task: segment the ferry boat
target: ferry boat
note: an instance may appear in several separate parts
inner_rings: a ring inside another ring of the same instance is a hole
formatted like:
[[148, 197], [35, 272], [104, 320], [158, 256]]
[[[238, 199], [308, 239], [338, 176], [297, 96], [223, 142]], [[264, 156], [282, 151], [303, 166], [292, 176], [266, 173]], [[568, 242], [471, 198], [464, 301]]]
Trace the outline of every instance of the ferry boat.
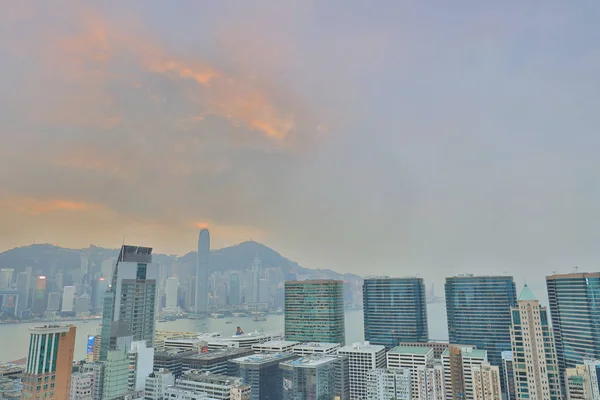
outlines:
[[217, 319], [224, 318], [225, 316], [224, 314], [218, 313], [213, 313], [212, 312], [211, 317]]
[[265, 321], [267, 320], [264, 314], [257, 313], [256, 315], [255, 313], [253, 320], [256, 321]]

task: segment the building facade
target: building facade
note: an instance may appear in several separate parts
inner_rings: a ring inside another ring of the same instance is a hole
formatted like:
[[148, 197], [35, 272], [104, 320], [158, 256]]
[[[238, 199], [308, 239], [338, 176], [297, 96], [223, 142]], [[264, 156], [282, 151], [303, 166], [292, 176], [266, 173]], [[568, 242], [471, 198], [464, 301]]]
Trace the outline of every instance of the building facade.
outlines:
[[398, 278], [382, 277], [365, 279], [363, 285], [363, 309], [365, 340], [373, 344], [385, 346], [388, 350], [404, 342], [425, 342], [429, 340], [427, 316], [427, 307], [425, 287], [422, 278]]
[[70, 400], [94, 400], [94, 383], [95, 374], [91, 373], [73, 373], [71, 380], [70, 396]]
[[600, 374], [600, 361], [591, 359], [586, 359], [584, 363], [572, 368], [567, 368], [565, 380], [566, 386], [567, 400], [600, 400], [600, 394], [598, 381], [598, 377]]
[[173, 374], [168, 370], [164, 369], [160, 369], [157, 371], [153, 371], [146, 379], [145, 383], [144, 396], [145, 400], [160, 400], [164, 399], [167, 387], [175, 385], [175, 379]]
[[[152, 263], [152, 248], [123, 245], [119, 255], [112, 279], [112, 284], [104, 297], [104, 307], [102, 320], [100, 360], [106, 360], [108, 351], [117, 349], [118, 337], [130, 336], [133, 341], [145, 340], [149, 348], [153, 346], [156, 320], [158, 265]], [[129, 346], [121, 349], [127, 351]]]
[[280, 353], [276, 354], [257, 354], [239, 358], [229, 361], [236, 367], [231, 370], [233, 374], [242, 378], [244, 384], [250, 386], [251, 400], [280, 400], [282, 396], [283, 385], [282, 374], [279, 364], [286, 361], [296, 359], [296, 355], [285, 353]]
[[367, 399], [372, 400], [388, 400], [392, 399], [399, 400], [415, 400], [411, 393], [411, 371], [407, 368], [402, 368], [398, 369], [375, 369], [367, 373]]
[[474, 399], [474, 389], [473, 368], [488, 362], [487, 351], [475, 349], [472, 347], [456, 345], [451, 345], [442, 355], [442, 364], [444, 372], [444, 383], [446, 394], [446, 400], [451, 400]]
[[343, 373], [348, 374], [348, 370], [344, 371], [339, 371], [342, 367], [341, 359], [335, 356], [317, 356], [313, 355], [283, 362], [279, 364], [282, 374], [282, 400], [313, 400], [343, 398], [349, 394], [348, 377], [343, 377]]
[[501, 357], [502, 355], [503, 377], [505, 390], [507, 400], [516, 400], [513, 363], [512, 355], [512, 351], [503, 351]]
[[349, 370], [349, 397], [353, 400], [365, 399], [367, 395], [367, 375], [371, 370], [385, 368], [386, 364], [386, 356], [385, 347], [381, 345], [372, 345], [366, 342], [364, 343], [356, 343], [343, 347], [338, 350], [338, 355], [344, 356], [348, 358]]
[[501, 355], [502, 351], [511, 351], [510, 339], [511, 307], [516, 306], [516, 291], [512, 276], [481, 276], [465, 275], [446, 278], [445, 288], [449, 343], [474, 346], [478, 349], [487, 351], [487, 355], [491, 364], [500, 366], [502, 364]]
[[343, 282], [334, 280], [314, 280], [310, 281], [285, 281], [285, 339], [290, 341], [313, 342], [345, 343], [344, 297]]
[[22, 379], [23, 383], [23, 399], [42, 399], [47, 398], [57, 400], [68, 400], [70, 395], [71, 387], [72, 365], [74, 353], [76, 330], [74, 326], [47, 325], [42, 327], [30, 328], [30, 338], [28, 354], [25, 371]]
[[511, 316], [512, 320], [511, 331], [512, 354], [516, 396], [518, 400], [558, 400], [562, 398], [559, 372], [553, 336], [548, 319], [546, 309], [541, 306], [526, 284], [518, 299], [518, 306], [512, 308]]
[[547, 276], [546, 281], [552, 325], [556, 346], [556, 351], [562, 378], [564, 378], [566, 368], [573, 368], [583, 363], [585, 358], [600, 359], [600, 273], [573, 273]]
[[420, 391], [424, 388], [420, 384], [419, 380], [424, 378], [417, 373], [418, 369], [425, 369], [433, 364], [434, 356], [434, 351], [432, 348], [420, 347], [410, 347], [398, 346], [387, 352], [387, 369], [406, 369], [410, 371], [412, 379], [411, 384], [413, 399], [427, 399], [426, 395]]
[[498, 366], [493, 366], [488, 363], [484, 363], [472, 367], [473, 387], [473, 400], [502, 400], [500, 371]]

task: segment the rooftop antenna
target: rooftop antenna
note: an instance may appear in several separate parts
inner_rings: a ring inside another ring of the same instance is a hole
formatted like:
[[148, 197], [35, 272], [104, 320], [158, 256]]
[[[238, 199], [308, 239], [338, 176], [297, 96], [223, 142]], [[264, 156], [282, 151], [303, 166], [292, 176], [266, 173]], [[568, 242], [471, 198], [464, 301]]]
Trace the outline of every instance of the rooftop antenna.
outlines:
[[574, 266], [573, 269], [573, 273], [576, 273], [578, 269], [578, 266]]

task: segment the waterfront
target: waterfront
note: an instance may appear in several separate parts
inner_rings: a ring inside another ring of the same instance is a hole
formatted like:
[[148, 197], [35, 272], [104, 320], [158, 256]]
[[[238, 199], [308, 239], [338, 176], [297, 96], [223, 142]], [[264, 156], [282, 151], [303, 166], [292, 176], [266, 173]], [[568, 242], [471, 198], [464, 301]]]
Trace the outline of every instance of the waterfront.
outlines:
[[[221, 332], [223, 336], [234, 335], [238, 325], [247, 333], [255, 330], [274, 331], [284, 331], [284, 315], [268, 315], [266, 321], [255, 321], [250, 317], [214, 319], [210, 318], [199, 320], [193, 320], [185, 319], [167, 322], [158, 322], [156, 330], [179, 331], [216, 332]], [[28, 323], [24, 324], [10, 324], [0, 325], [0, 338], [4, 339], [0, 349], [0, 361], [12, 361], [25, 357], [27, 352], [29, 336], [28, 329], [35, 326], [43, 325], [43, 323]], [[447, 340], [448, 336], [446, 322], [445, 303], [440, 303], [428, 304], [429, 335], [431, 339], [442, 340]], [[87, 342], [87, 336], [97, 334], [100, 326], [100, 320], [93, 320], [88, 322], [78, 321], [70, 322], [78, 328], [75, 345], [75, 360], [84, 359]], [[363, 340], [364, 331], [362, 310], [350, 310], [345, 312], [346, 343], [358, 342]]]

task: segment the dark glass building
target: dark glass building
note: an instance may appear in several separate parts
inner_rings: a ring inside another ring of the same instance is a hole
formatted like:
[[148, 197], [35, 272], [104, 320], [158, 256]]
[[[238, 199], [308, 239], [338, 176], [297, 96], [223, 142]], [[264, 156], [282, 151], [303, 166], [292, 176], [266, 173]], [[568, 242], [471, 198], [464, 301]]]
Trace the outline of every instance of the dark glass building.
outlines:
[[398, 278], [382, 277], [365, 279], [363, 286], [363, 307], [365, 340], [373, 344], [385, 346], [388, 351], [403, 342], [425, 342], [429, 341], [427, 314], [427, 306], [424, 282], [422, 278]]
[[231, 375], [241, 377], [244, 384], [251, 387], [251, 400], [282, 400], [283, 384], [282, 371], [279, 367], [280, 363], [298, 358], [296, 355], [285, 353], [270, 353], [268, 354], [257, 354], [230, 360], [232, 366], [231, 371]]
[[[516, 290], [512, 276], [481, 276], [466, 275], [446, 278], [445, 289], [448, 329], [450, 343], [457, 344], [473, 345], [482, 350], [487, 350], [489, 363], [500, 367], [501, 377], [503, 374], [502, 359], [501, 352], [511, 350], [510, 328], [511, 324], [511, 307], [516, 306]], [[503, 393], [505, 392], [504, 381], [501, 380]]]
[[572, 368], [579, 364], [583, 364], [584, 358], [600, 359], [600, 273], [574, 273], [570, 274], [559, 274], [546, 277], [547, 290], [549, 299], [549, 304], [559, 366], [560, 376], [564, 378], [566, 368]]

